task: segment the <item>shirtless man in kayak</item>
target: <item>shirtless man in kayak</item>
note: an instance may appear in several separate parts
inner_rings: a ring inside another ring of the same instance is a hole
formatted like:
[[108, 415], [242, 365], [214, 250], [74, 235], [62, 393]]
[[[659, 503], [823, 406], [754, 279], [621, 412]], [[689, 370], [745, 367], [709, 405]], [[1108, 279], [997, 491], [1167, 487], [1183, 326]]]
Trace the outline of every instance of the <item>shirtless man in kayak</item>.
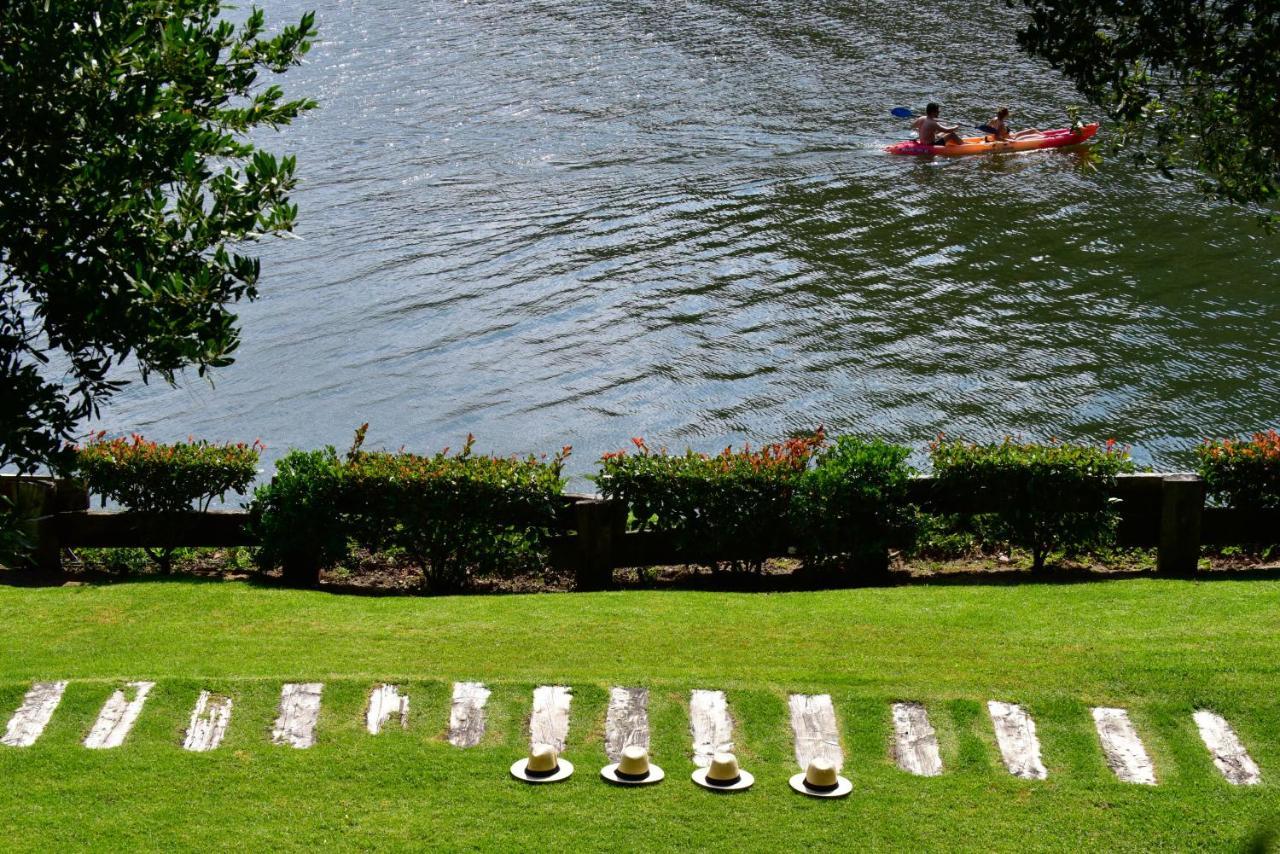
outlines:
[[957, 134], [958, 126], [951, 126], [943, 125], [938, 119], [940, 108], [939, 104], [931, 102], [926, 107], [926, 114], [913, 122], [912, 127], [916, 130], [919, 142], [927, 145], [962, 144], [962, 138]]

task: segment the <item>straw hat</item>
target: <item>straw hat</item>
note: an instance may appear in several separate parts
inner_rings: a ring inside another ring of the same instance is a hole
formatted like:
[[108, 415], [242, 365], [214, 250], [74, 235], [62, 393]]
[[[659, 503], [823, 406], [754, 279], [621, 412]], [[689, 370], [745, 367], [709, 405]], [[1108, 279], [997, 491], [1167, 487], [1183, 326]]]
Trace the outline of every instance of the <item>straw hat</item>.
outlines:
[[624, 748], [619, 762], [605, 766], [601, 771], [601, 776], [611, 782], [624, 785], [644, 785], [656, 783], [662, 780], [665, 775], [661, 768], [650, 763], [647, 749], [638, 745], [632, 745]]
[[731, 753], [716, 753], [712, 757], [709, 767], [695, 770], [692, 774], [693, 781], [698, 785], [714, 791], [729, 792], [746, 790], [754, 783], [753, 775], [740, 769], [736, 756]]
[[550, 745], [538, 743], [531, 746], [529, 757], [515, 762], [510, 769], [512, 775], [518, 779], [531, 783], [548, 783], [561, 781], [569, 777], [574, 770], [571, 762], [559, 758], [556, 749]]
[[801, 793], [816, 797], [831, 798], [846, 797], [852, 790], [852, 783], [846, 778], [839, 775], [835, 766], [827, 759], [819, 757], [811, 760], [806, 771], [792, 776], [789, 781], [792, 788]]

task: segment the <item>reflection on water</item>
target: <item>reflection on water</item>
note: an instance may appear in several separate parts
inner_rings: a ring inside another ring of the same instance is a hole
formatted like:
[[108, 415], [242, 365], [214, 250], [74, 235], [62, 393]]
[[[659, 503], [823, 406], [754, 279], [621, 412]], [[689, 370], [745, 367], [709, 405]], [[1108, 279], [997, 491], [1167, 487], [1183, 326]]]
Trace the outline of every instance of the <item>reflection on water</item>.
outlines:
[[[576, 471], [633, 435], [708, 448], [774, 436], [819, 422], [920, 445], [938, 432], [981, 438], [1008, 433], [1133, 442], [1140, 458], [1177, 466], [1200, 435], [1274, 424], [1279, 418], [1277, 242], [1254, 231], [1247, 216], [1207, 204], [1187, 189], [1134, 172], [1126, 162], [1073, 151], [927, 160], [886, 156], [881, 149], [907, 132], [887, 109], [940, 99], [950, 120], [977, 124], [1004, 102], [1028, 125], [1061, 126], [1074, 93], [1052, 73], [1015, 52], [1011, 10], [946, 1], [919, 8], [880, 0], [751, 2], [452, 0], [281, 0], [270, 11], [279, 23], [317, 5], [323, 41], [285, 83], [289, 92], [317, 97], [322, 107], [273, 143], [299, 152], [302, 239], [265, 247], [263, 299], [244, 310], [245, 340], [236, 366], [220, 373], [217, 387], [130, 388], [105, 415], [105, 425], [162, 437], [263, 438], [273, 449], [346, 442], [354, 425], [370, 420], [370, 442], [433, 449], [474, 430], [485, 449], [529, 452], [574, 443]], [[966, 44], [964, 56], [939, 56], [936, 45]]]

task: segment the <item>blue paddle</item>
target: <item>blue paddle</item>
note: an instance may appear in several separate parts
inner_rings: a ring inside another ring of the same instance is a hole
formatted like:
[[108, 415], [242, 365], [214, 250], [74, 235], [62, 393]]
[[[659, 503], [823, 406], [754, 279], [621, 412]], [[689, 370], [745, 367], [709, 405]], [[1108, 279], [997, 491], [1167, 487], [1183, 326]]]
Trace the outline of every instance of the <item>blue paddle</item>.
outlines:
[[[918, 117], [920, 114], [903, 107], [896, 107], [891, 109], [891, 114], [899, 118], [911, 118]], [[989, 125], [974, 126], [975, 129], [987, 134], [995, 134], [997, 130]]]

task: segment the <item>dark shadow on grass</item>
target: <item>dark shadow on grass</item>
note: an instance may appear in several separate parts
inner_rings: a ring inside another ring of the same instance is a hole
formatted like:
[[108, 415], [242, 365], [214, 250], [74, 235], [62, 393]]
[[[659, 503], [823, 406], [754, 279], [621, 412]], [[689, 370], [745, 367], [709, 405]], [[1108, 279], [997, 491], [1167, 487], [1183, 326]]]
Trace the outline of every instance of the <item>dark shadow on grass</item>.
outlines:
[[[1192, 576], [1168, 576], [1151, 569], [1111, 571], [1080, 567], [1050, 567], [1040, 573], [1020, 568], [923, 573], [892, 569], [887, 575], [866, 576], [855, 571], [815, 570], [801, 566], [791, 571], [739, 572], [713, 572], [698, 566], [616, 570], [612, 590], [659, 590], [750, 593], [775, 593], [885, 587], [1062, 585], [1089, 584], [1147, 578], [1204, 581], [1280, 580], [1280, 566], [1248, 567], [1202, 571]], [[314, 587], [300, 588], [285, 583], [279, 576], [247, 572], [219, 574], [176, 573], [169, 576], [155, 573], [125, 575], [92, 570], [56, 573], [0, 568], [0, 586], [28, 588], [133, 584], [216, 584], [234, 580], [265, 589], [307, 589], [340, 596], [387, 597], [488, 596], [570, 592], [571, 576], [553, 575], [550, 582], [534, 580], [514, 585], [483, 580], [474, 589], [427, 592], [415, 586], [383, 586], [329, 579]]]

